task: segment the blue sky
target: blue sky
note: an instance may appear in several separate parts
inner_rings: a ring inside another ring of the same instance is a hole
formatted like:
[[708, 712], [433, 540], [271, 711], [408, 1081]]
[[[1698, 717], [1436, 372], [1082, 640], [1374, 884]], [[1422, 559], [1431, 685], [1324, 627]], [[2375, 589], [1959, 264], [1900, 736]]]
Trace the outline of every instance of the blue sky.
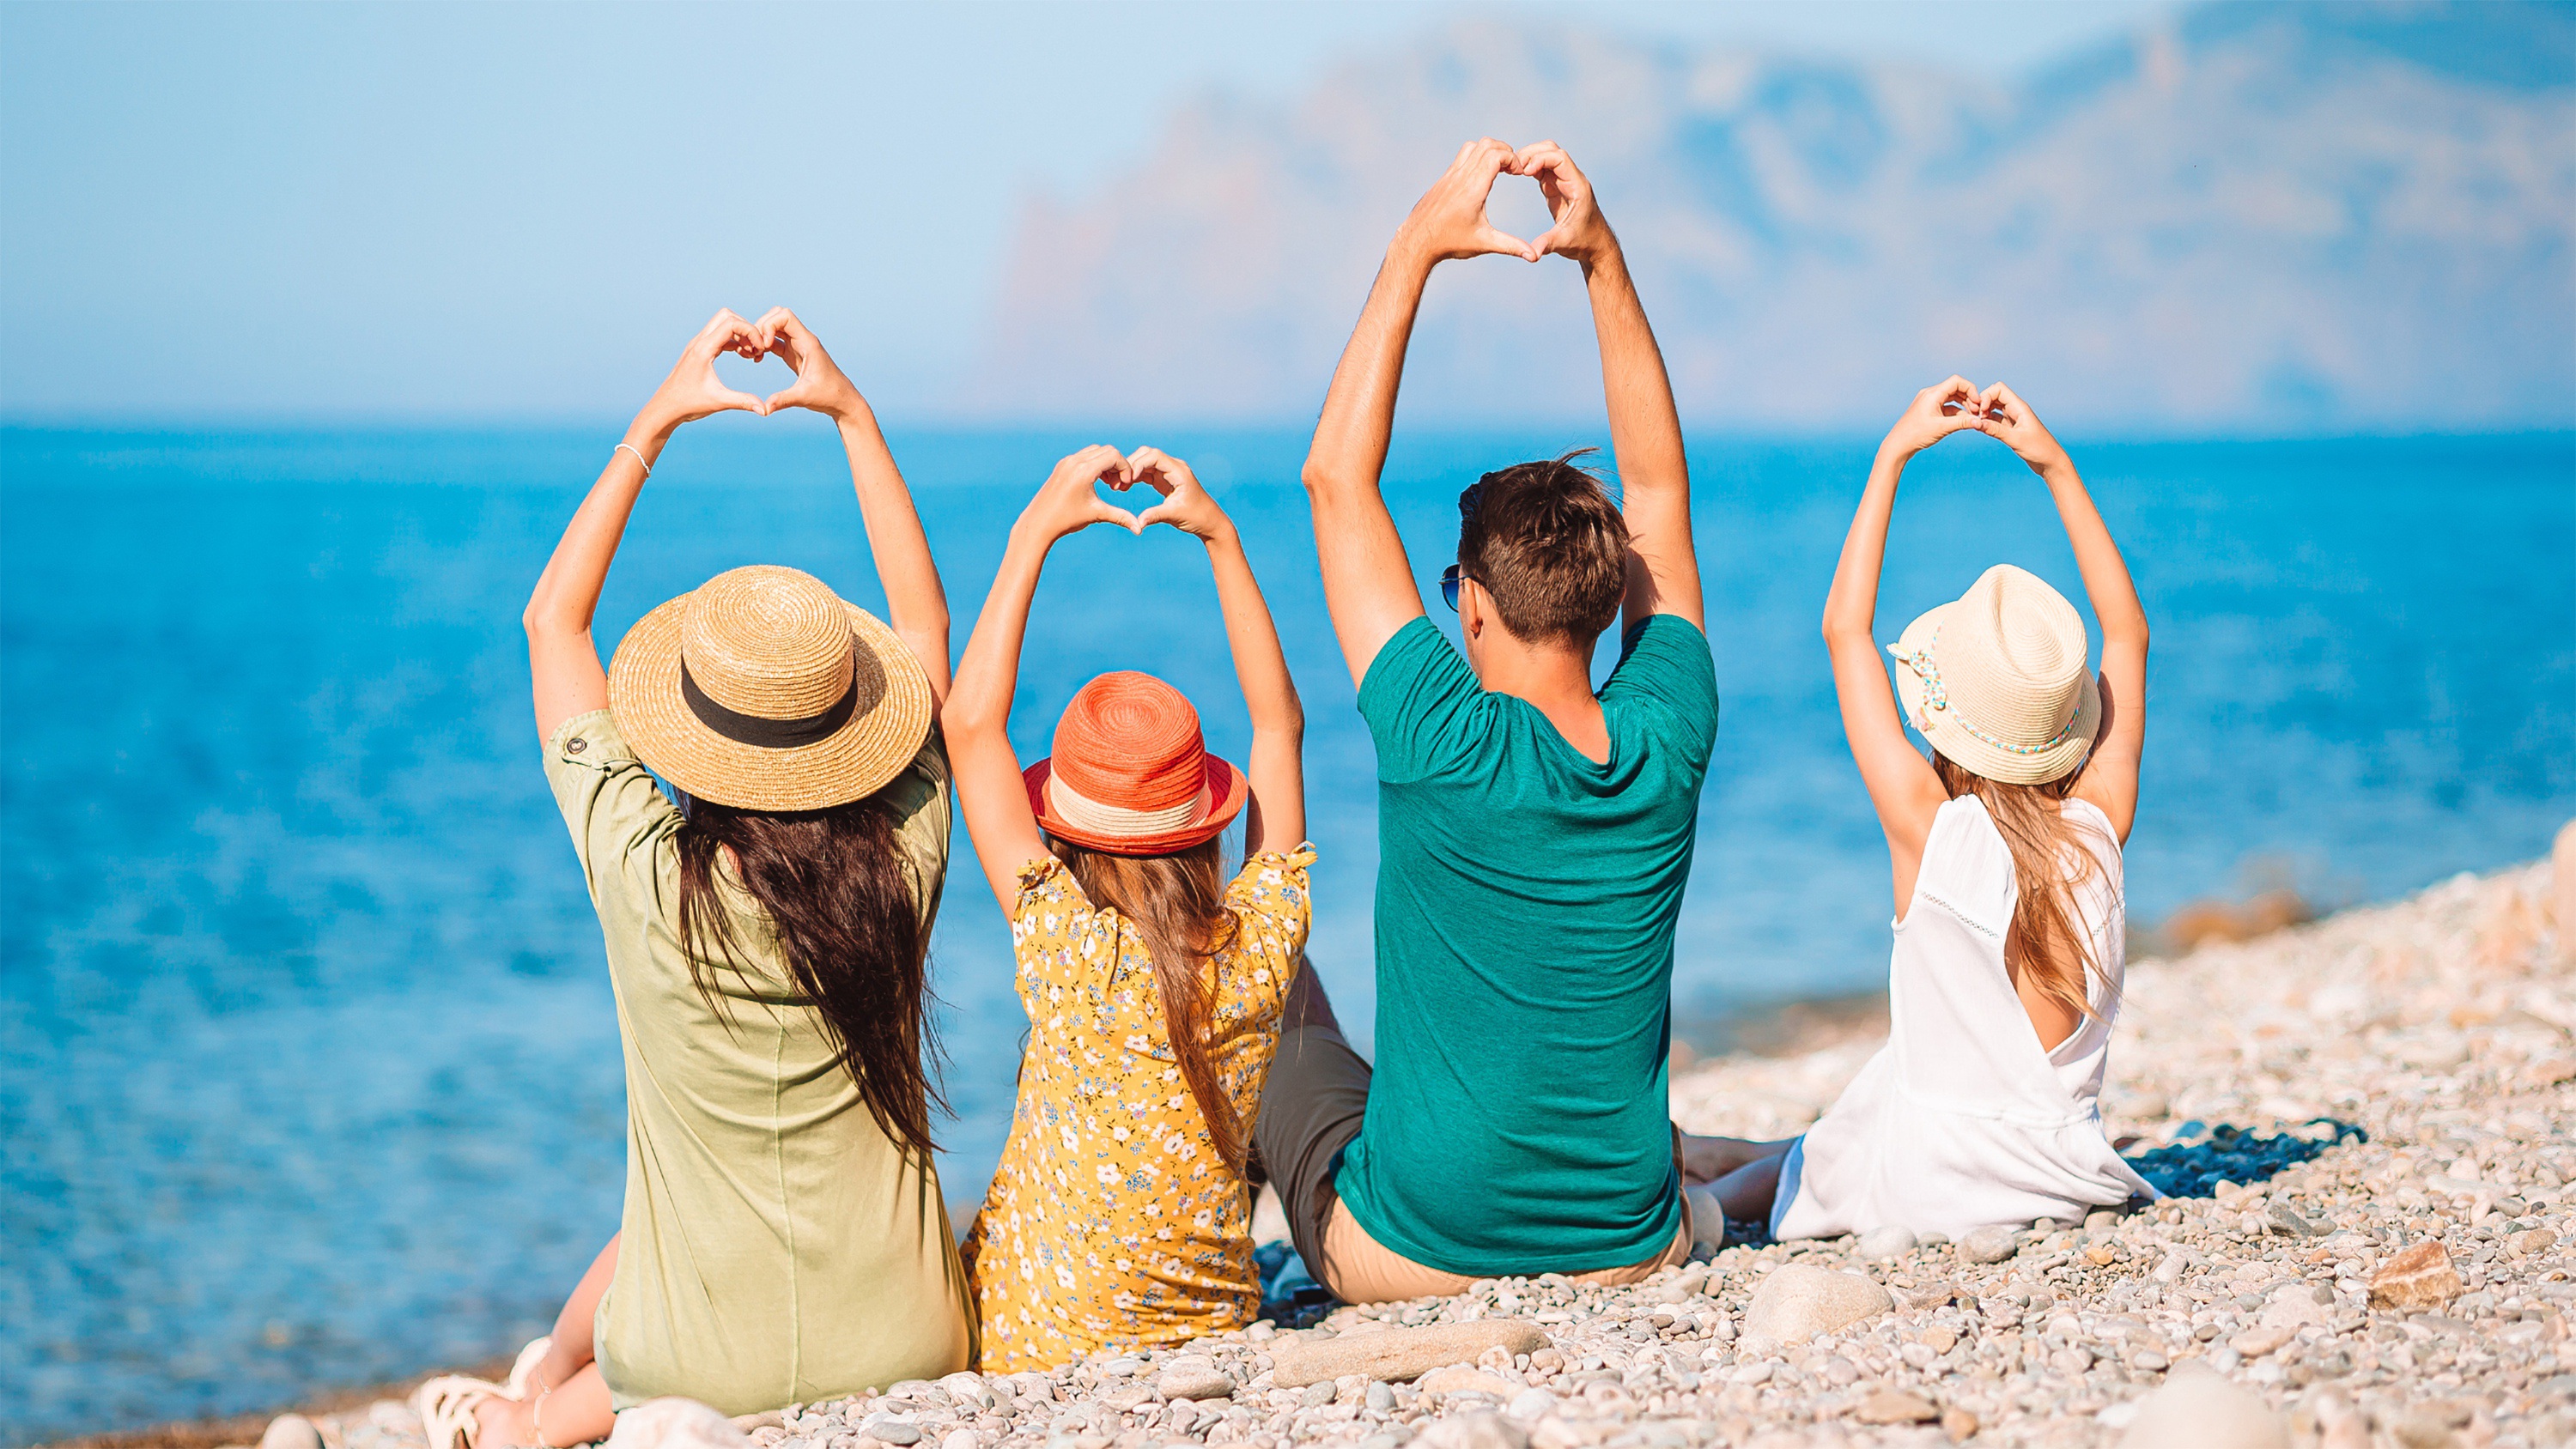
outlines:
[[[7, 5], [0, 14], [0, 411], [20, 417], [460, 418], [578, 416], [628, 406], [655, 382], [681, 339], [716, 306], [797, 305], [882, 403], [926, 407], [965, 363], [985, 322], [1008, 231], [1027, 196], [1091, 184], [1143, 149], [1175, 101], [1210, 89], [1284, 95], [1338, 56], [1476, 12], [1455, 3], [1366, 4], [538, 5]], [[2161, 0], [1951, 4], [1559, 4], [1516, 7], [1632, 34], [1891, 57], [2003, 77], [2169, 10]]]

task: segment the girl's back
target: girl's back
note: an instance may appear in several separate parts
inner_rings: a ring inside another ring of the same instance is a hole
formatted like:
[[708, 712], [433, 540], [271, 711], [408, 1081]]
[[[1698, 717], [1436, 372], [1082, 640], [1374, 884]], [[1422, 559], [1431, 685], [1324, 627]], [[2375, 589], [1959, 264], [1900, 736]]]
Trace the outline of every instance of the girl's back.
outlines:
[[2084, 952], [2088, 1010], [2061, 1041], [2045, 1044], [2017, 992], [2005, 951], [2021, 888], [2011, 851], [1982, 800], [1970, 793], [1941, 805], [1927, 837], [1909, 909], [1895, 924], [1890, 976], [1890, 1040], [1784, 1160], [1770, 1224], [1776, 1237], [1822, 1237], [1892, 1225], [1955, 1236], [1986, 1225], [2071, 1217], [2155, 1191], [2115, 1152], [2101, 1125], [2097, 1101], [2114, 1026], [2125, 950], [2119, 850], [2103, 812], [2080, 798], [2062, 803], [2075, 839], [2093, 858], [2089, 870], [2069, 860], [2069, 915]]
[[2099, 1094], [2126, 958], [2121, 854], [2107, 818], [2086, 800], [2070, 799], [2062, 804], [2074, 846], [2093, 857], [2089, 868], [2070, 858], [2066, 872], [2069, 913], [2082, 959], [2051, 964], [2085, 981], [2088, 1012], [2076, 1014], [2073, 1030], [2048, 1043], [2025, 1009], [2006, 964], [2005, 944], [2021, 892], [2010, 848], [1980, 798], [1972, 794], [1950, 800], [1935, 815], [1908, 912], [1895, 923], [1891, 978], [1891, 1038], [1906, 1055], [1905, 1081], [1920, 1096], [2044, 1114], [2063, 1101], [2089, 1103]]
[[[995, 899], [1014, 925], [1016, 987], [1030, 1021], [1010, 1142], [964, 1249], [982, 1316], [982, 1367], [1002, 1372], [1057, 1367], [1100, 1348], [1164, 1344], [1248, 1324], [1258, 1308], [1243, 1163], [1309, 921], [1301, 756], [1303, 716], [1276, 631], [1231, 522], [1181, 461], [1147, 447], [1130, 458], [1102, 444], [1063, 458], [1019, 520], [967, 649], [946, 716], [961, 803]], [[1128, 670], [1100, 676], [1079, 689], [1058, 720], [1052, 755], [1023, 768], [1007, 731], [1020, 655], [1043, 560], [1055, 541], [1094, 523], [1170, 524], [1204, 543], [1252, 730], [1246, 770], [1207, 752], [1196, 707], [1166, 682]], [[1098, 499], [1093, 486], [1148, 484], [1166, 500], [1137, 518]], [[1220, 870], [1221, 836], [1240, 814], [1247, 863], [1229, 883]]]
[[[2118, 1156], [2102, 1130], [2097, 1104], [2126, 955], [2120, 849], [2135, 815], [2148, 628], [2125, 564], [2065, 451], [2010, 388], [1951, 379], [1919, 393], [1882, 445], [1846, 540], [1823, 620], [1847, 739], [1888, 841], [1897, 920], [1891, 962], [1891, 1039], [1820, 1122], [1779, 1157], [1771, 1220], [1777, 1236], [1822, 1236], [1892, 1225], [1954, 1234], [1987, 1225], [2066, 1217], [2155, 1191]], [[1923, 612], [1882, 652], [1873, 632], [1879, 575], [1899, 479], [1909, 458], [1952, 433], [1975, 430], [2003, 440], [2049, 487], [2104, 634], [2099, 673], [2089, 668], [2087, 629], [2073, 606], [2042, 579], [2007, 564], [1989, 567], [1961, 597]], [[1932, 750], [1928, 761], [1907, 736], [1908, 725]]]
[[[981, 1304], [983, 1366], [994, 1372], [1053, 1367], [1103, 1347], [1175, 1342], [1246, 1325], [1258, 1314], [1259, 1282], [1252, 1259], [1245, 1180], [1221, 1153], [1174, 1050], [1151, 953], [1137, 925], [1114, 906], [1094, 905], [1065, 863], [1048, 859], [1024, 866], [1013, 923], [1020, 997], [1030, 1019], [1012, 1135], [987, 1201], [963, 1247]], [[1277, 1043], [1279, 1017], [1307, 934], [1310, 849], [1255, 854], [1224, 891], [1233, 937], [1209, 958], [1207, 1057], [1238, 1123], [1252, 1121]]]

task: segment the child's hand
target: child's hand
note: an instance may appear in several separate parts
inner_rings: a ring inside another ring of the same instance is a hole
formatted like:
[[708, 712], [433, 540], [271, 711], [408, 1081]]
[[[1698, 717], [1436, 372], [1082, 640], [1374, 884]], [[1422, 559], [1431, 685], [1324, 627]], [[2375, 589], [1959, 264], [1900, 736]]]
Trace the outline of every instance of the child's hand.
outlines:
[[1981, 399], [1973, 385], [1955, 374], [1943, 382], [1918, 392], [1880, 446], [1882, 456], [1893, 454], [1900, 463], [1955, 432], [1981, 426]]
[[2052, 468], [2072, 465], [2067, 452], [2023, 401], [2006, 385], [1998, 381], [1976, 397], [1979, 430], [2004, 441], [2033, 470], [2044, 475]]
[[1133, 513], [1102, 500], [1094, 490], [1095, 483], [1106, 480], [1122, 490], [1135, 480], [1132, 466], [1118, 450], [1107, 445], [1094, 445], [1061, 459], [1022, 514], [1018, 527], [1034, 530], [1039, 538], [1049, 543], [1096, 523], [1110, 522], [1139, 534], [1142, 526]]
[[1232, 527], [1229, 517], [1199, 483], [1188, 465], [1154, 447], [1139, 448], [1127, 461], [1133, 480], [1153, 487], [1165, 500], [1142, 513], [1139, 527], [1165, 523], [1204, 541], [1220, 537]]

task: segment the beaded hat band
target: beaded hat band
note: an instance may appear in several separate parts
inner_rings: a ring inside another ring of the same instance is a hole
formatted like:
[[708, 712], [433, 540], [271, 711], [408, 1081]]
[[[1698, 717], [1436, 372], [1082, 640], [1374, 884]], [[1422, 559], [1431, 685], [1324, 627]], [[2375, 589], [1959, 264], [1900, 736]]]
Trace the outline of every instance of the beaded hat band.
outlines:
[[1960, 599], [1937, 606], [1910, 623], [1890, 652], [1903, 667], [1895, 671], [1896, 691], [1909, 723], [1945, 758], [1988, 779], [2034, 785], [2061, 779], [2081, 766], [2094, 741], [2101, 715], [2099, 683], [2088, 662], [2088, 636], [2081, 617], [2057, 590], [2023, 569], [2000, 564], [1986, 571]]

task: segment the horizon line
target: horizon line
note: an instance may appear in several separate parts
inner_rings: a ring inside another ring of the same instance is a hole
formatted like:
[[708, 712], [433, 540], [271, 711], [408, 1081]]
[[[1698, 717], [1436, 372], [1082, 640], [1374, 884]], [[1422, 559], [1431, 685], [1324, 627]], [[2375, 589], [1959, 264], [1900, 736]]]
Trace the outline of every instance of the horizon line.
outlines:
[[[0, 434], [250, 435], [461, 434], [470, 432], [565, 435], [623, 429], [614, 413], [490, 414], [313, 414], [176, 411], [158, 414], [0, 413]], [[2081, 419], [2056, 425], [2092, 444], [2237, 443], [2547, 439], [2576, 439], [2576, 419], [2515, 421], [2456, 428], [2406, 428], [2326, 423], [2153, 431], [2119, 425], [2087, 426]], [[918, 422], [879, 424], [889, 436], [1034, 436], [1088, 430], [1304, 435], [1315, 427], [1313, 420], [1130, 415], [983, 417], [937, 413]], [[1685, 435], [1755, 442], [1838, 442], [1882, 433], [1882, 422], [1794, 422], [1766, 429], [1747, 428], [1733, 418], [1690, 419], [1680, 419]], [[1408, 435], [1518, 434], [1569, 428], [1607, 429], [1599, 415], [1554, 417], [1443, 415], [1396, 423], [1396, 442]]]

